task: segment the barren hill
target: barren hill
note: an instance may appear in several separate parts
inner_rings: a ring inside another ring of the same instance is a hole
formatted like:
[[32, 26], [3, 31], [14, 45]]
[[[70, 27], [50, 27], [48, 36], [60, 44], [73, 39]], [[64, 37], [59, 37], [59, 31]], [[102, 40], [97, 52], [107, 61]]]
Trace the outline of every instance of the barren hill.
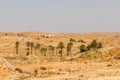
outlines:
[[[120, 80], [120, 66], [119, 62], [120, 56], [120, 33], [53, 33], [33, 32], [22, 32], [16, 33], [4, 32], [0, 32], [0, 59], [7, 61], [5, 62], [1, 61], [0, 64], [0, 79], [5, 80], [14, 80], [18, 79], [22, 80], [54, 80], [52, 79], [59, 80], [108, 80]], [[88, 51], [83, 53], [79, 51], [79, 46], [83, 44], [86, 45], [90, 44], [92, 40], [97, 40], [97, 41], [102, 43], [103, 47], [99, 49], [95, 50]], [[42, 56], [41, 53], [43, 53], [39, 50], [38, 49], [35, 54], [35, 46], [34, 48], [33, 46], [33, 50], [32, 54], [26, 55], [27, 53], [27, 48], [26, 44], [28, 41], [34, 43], [34, 47], [38, 42], [41, 46], [41, 48], [43, 47], [47, 48], [46, 56]], [[55, 54], [57, 53], [57, 46], [59, 42], [63, 42], [65, 46], [65, 48], [63, 48], [63, 55], [62, 60], [59, 54]], [[73, 41], [72, 54], [68, 57], [66, 51], [67, 45], [70, 41], [72, 39]], [[49, 45], [50, 45], [54, 46], [56, 50], [55, 51], [52, 56], [50, 50], [48, 49]], [[2, 66], [8, 63], [16, 70], [12, 71], [9, 67], [4, 67]], [[19, 42], [19, 49], [18, 47], [19, 52], [20, 53], [16, 54], [16, 42]]]

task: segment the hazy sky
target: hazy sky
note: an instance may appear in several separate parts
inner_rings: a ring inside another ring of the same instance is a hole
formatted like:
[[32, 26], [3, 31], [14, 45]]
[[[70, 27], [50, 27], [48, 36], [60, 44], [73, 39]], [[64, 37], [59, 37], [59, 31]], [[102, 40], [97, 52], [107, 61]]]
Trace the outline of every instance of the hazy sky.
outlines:
[[25, 31], [31, 31], [50, 32], [120, 32], [120, 0], [0, 0], [0, 31], [13, 31], [15, 32], [20, 31], [18, 32]]

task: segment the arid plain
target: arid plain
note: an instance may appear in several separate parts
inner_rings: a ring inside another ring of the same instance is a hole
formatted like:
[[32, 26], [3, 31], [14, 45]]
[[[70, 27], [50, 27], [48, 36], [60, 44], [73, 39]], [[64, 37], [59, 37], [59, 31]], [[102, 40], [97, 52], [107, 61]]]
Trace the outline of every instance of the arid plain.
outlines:
[[[0, 80], [120, 80], [120, 33], [69, 33], [52, 33], [32, 32], [22, 32], [18, 33], [4, 32], [0, 32]], [[83, 44], [86, 46], [92, 42], [92, 40], [97, 40], [97, 41], [102, 43], [102, 48], [98, 49], [94, 49], [87, 51], [84, 52], [80, 52], [80, 48], [79, 47]], [[61, 58], [61, 54], [60, 56], [58, 49], [57, 51], [57, 46], [59, 42], [63, 42], [64, 44], [63, 53]], [[66, 50], [67, 45], [71, 40], [73, 44], [73, 45], [71, 49], [71, 55], [68, 56]], [[34, 45], [32, 49], [32, 54], [31, 51], [28, 51], [26, 44], [28, 41], [33, 43]], [[35, 51], [35, 45], [39, 43], [40, 44], [40, 48], [44, 47], [41, 52], [41, 49], [36, 49]], [[19, 42], [18, 53], [17, 55], [16, 53], [16, 42]], [[55, 48], [53, 52], [50, 51], [48, 47], [51, 45]], [[44, 55], [43, 57], [42, 53], [46, 53], [45, 57]]]

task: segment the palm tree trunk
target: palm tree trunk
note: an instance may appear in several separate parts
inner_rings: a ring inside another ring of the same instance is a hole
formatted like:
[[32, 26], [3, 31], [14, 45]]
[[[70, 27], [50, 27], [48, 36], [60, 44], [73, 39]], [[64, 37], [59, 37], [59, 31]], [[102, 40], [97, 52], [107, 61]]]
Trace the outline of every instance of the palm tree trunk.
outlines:
[[16, 54], [18, 54], [18, 47], [16, 47]]
[[32, 53], [32, 46], [31, 48], [31, 55]]
[[54, 51], [52, 49], [51, 51], [51, 56], [53, 56], [54, 55]]
[[69, 51], [67, 51], [67, 56], [69, 56]]
[[46, 56], [46, 52], [44, 52], [44, 56]]
[[62, 49], [61, 50], [61, 58], [63, 56]]
[[57, 48], [56, 50], [56, 56], [57, 54]]
[[35, 56], [36, 54], [36, 47], [35, 49]]

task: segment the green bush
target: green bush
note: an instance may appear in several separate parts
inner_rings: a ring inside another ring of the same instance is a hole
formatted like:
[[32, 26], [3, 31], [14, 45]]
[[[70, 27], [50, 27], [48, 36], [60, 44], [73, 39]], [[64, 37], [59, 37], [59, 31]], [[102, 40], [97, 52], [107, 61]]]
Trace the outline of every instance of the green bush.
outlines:
[[101, 42], [97, 42], [97, 40], [93, 40], [90, 45], [91, 45], [91, 48], [97, 49], [102, 48], [102, 43]]
[[86, 48], [84, 44], [83, 43], [80, 47], [80, 52], [85, 52], [86, 50]]
[[86, 48], [88, 52], [91, 48], [91, 45], [89, 45], [86, 47]]
[[99, 41], [97, 49], [98, 48], [102, 48], [102, 43], [100, 42]]
[[91, 47], [93, 48], [97, 48], [98, 44], [96, 40], [93, 40], [91, 43]]
[[76, 40], [72, 38], [71, 37], [69, 41], [72, 42], [76, 42]]
[[83, 40], [78, 40], [78, 42], [85, 43], [87, 43]]

